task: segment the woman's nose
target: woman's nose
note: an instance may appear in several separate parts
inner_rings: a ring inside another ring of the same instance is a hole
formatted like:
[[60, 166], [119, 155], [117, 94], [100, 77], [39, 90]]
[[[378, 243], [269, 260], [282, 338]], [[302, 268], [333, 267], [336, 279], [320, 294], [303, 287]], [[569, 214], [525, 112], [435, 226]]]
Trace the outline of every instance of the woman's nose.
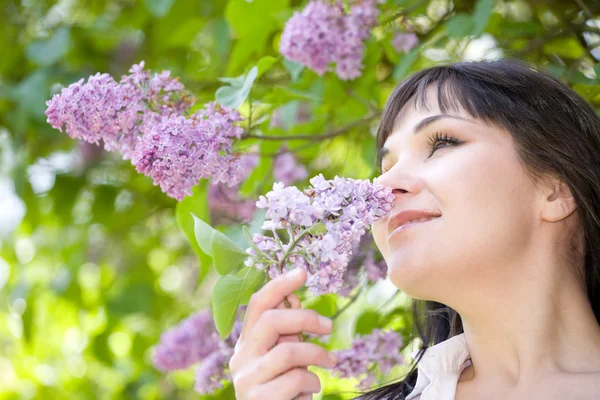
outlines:
[[414, 195], [419, 193], [424, 188], [424, 183], [422, 179], [416, 175], [403, 172], [396, 171], [392, 170], [386, 172], [376, 179], [376, 183], [392, 188], [395, 195], [398, 196]]

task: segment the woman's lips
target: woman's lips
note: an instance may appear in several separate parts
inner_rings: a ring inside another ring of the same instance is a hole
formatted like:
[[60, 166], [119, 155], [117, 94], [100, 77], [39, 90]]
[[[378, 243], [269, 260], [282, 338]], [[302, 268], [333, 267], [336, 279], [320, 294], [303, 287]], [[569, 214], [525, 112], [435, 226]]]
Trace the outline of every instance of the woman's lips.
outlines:
[[406, 223], [396, 228], [389, 234], [388, 239], [389, 239], [394, 235], [400, 232], [415, 226], [425, 224], [434, 220], [436, 220], [440, 218], [441, 217], [432, 217], [431, 219], [424, 221], [417, 221]]

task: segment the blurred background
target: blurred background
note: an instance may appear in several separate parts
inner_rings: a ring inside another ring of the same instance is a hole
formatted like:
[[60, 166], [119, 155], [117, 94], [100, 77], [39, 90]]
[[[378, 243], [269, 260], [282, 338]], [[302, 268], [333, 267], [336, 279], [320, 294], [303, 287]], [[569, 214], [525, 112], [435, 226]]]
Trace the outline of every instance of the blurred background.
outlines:
[[[65, 86], [101, 71], [117, 79], [142, 59], [154, 71], [170, 70], [203, 103], [214, 100], [220, 77], [238, 77], [260, 61], [270, 65], [252, 90], [253, 112], [246, 101], [239, 111], [258, 119], [262, 134], [292, 137], [291, 140], [245, 140], [244, 150], [261, 155], [244, 186], [229, 193], [212, 193], [211, 219], [232, 237], [241, 237], [239, 222], [252, 222], [254, 198], [269, 189], [274, 179], [273, 154], [283, 149], [293, 156], [290, 180], [301, 184], [318, 173], [368, 179], [376, 175], [374, 134], [382, 107], [394, 86], [410, 73], [429, 66], [459, 60], [519, 58], [552, 73], [571, 86], [600, 111], [600, 1], [501, 0], [433, 0], [429, 1], [389, 0], [382, 3], [379, 21], [366, 43], [362, 76], [345, 82], [331, 72], [320, 76], [307, 68], [283, 60], [277, 46], [287, 20], [308, 3], [300, 0], [126, 0], [84, 1], [0, 0], [0, 171], [0, 399], [193, 399], [193, 370], [164, 374], [153, 368], [150, 354], [162, 331], [209, 304], [215, 274], [198, 257], [176, 222], [175, 203], [127, 162], [97, 146], [76, 141], [47, 125], [44, 103]], [[386, 280], [373, 286], [345, 312], [341, 331], [333, 340], [333, 346], [347, 347], [360, 317], [363, 323], [389, 309], [408, 309], [402, 295], [388, 301], [395, 290]], [[403, 314], [389, 325], [408, 334], [411, 320]], [[230, 386], [213, 398], [234, 398]], [[328, 388], [352, 387], [332, 380]], [[347, 301], [336, 299], [335, 308]]]

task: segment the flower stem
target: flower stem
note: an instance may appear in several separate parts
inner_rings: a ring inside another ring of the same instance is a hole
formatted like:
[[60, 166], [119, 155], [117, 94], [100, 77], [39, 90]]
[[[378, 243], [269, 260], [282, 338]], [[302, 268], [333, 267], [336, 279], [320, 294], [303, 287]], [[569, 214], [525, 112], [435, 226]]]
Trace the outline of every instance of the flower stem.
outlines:
[[334, 320], [340, 316], [347, 308], [355, 302], [362, 292], [365, 287], [365, 285], [363, 285], [349, 300], [346, 304], [335, 313], [330, 319]]

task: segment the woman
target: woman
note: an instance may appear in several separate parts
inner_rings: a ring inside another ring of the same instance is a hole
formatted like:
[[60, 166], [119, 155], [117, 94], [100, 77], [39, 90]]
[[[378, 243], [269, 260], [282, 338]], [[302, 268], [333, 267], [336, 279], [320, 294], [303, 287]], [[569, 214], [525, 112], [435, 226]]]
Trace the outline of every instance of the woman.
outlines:
[[[456, 63], [422, 70], [405, 80], [391, 95], [384, 110], [377, 139], [381, 172], [377, 182], [392, 187], [397, 198], [390, 216], [373, 226], [374, 238], [389, 267], [390, 280], [414, 300], [415, 326], [423, 344], [416, 357], [417, 363], [403, 380], [362, 395], [359, 399], [462, 399], [600, 399], [600, 119], [589, 104], [564, 84], [515, 60]], [[270, 282], [252, 298], [231, 366], [237, 398], [241, 400], [309, 398], [321, 388], [317, 376], [306, 370], [306, 365], [333, 366], [325, 350], [313, 344], [295, 342], [296, 332], [329, 334], [331, 323], [309, 310], [302, 310], [292, 291], [301, 286], [306, 275], [301, 270]], [[287, 295], [295, 309], [286, 309], [282, 302]]]

